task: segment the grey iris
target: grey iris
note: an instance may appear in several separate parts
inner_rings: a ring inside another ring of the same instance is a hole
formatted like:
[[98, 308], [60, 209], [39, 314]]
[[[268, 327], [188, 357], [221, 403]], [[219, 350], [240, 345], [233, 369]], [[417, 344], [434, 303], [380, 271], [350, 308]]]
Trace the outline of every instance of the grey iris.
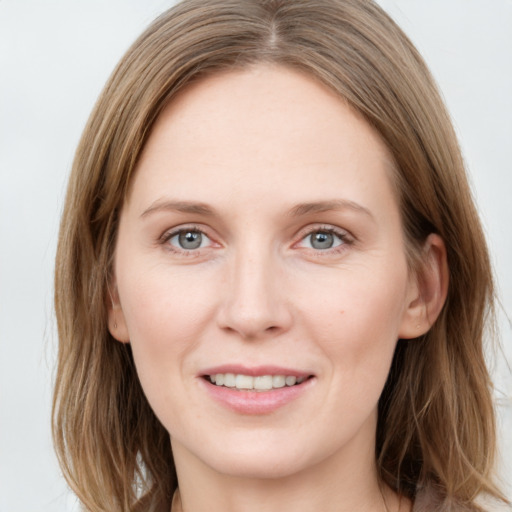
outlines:
[[180, 233], [178, 238], [179, 244], [182, 248], [187, 250], [196, 249], [200, 247], [202, 242], [202, 233], [195, 231], [185, 231]]
[[317, 232], [310, 235], [311, 246], [316, 249], [328, 249], [332, 247], [334, 242], [334, 237], [332, 233], [326, 232]]

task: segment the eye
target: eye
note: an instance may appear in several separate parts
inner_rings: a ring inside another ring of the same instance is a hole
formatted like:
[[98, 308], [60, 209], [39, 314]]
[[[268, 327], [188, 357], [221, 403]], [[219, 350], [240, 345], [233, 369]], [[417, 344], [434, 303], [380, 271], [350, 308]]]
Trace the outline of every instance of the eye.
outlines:
[[301, 240], [297, 246], [320, 251], [325, 251], [331, 249], [335, 249], [338, 247], [349, 243], [348, 236], [346, 232], [336, 230], [332, 228], [322, 228], [311, 231], [305, 236]]
[[181, 229], [179, 231], [169, 234], [166, 240], [173, 248], [184, 251], [191, 251], [209, 246], [211, 241], [206, 234], [199, 230], [195, 229]]
[[324, 232], [320, 231], [308, 235], [309, 243], [312, 248], [321, 250], [325, 249], [329, 249], [335, 246], [340, 244], [339, 237], [337, 237], [331, 232]]

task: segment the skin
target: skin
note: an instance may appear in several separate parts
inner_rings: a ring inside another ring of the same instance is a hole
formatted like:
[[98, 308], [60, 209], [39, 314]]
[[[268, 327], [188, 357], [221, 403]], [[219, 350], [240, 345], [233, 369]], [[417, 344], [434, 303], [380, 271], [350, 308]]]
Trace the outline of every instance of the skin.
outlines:
[[[184, 511], [192, 512], [210, 509], [241, 511], [264, 510], [385, 511], [376, 474], [374, 450], [378, 400], [386, 380], [397, 339], [417, 337], [428, 329], [444, 301], [446, 282], [444, 246], [433, 234], [424, 247], [429, 270], [419, 279], [408, 270], [399, 209], [391, 177], [392, 158], [383, 142], [368, 124], [333, 93], [309, 77], [283, 68], [259, 65], [250, 69], [216, 75], [187, 88], [160, 115], [142, 154], [130, 192], [121, 213], [112, 284], [113, 298], [108, 327], [117, 340], [131, 343], [140, 381], [153, 409], [170, 434]], [[216, 402], [206, 391], [201, 371], [212, 366], [235, 363], [250, 367], [275, 364], [311, 374], [306, 390], [297, 398], [267, 414], [244, 414]], [[200, 249], [180, 248], [179, 229], [203, 232]], [[408, 510], [411, 505], [384, 489], [388, 510]], [[314, 245], [311, 234], [332, 233], [333, 248], [324, 249]]]

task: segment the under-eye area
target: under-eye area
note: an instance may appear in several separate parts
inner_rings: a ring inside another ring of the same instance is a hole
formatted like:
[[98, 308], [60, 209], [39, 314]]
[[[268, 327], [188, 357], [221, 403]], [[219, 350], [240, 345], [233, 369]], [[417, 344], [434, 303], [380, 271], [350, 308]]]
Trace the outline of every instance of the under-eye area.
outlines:
[[273, 375], [253, 376], [241, 374], [227, 373], [220, 373], [216, 374], [203, 376], [205, 380], [216, 386], [232, 388], [237, 390], [268, 391], [286, 387], [297, 386], [312, 378], [313, 375], [306, 376], [284, 375]]

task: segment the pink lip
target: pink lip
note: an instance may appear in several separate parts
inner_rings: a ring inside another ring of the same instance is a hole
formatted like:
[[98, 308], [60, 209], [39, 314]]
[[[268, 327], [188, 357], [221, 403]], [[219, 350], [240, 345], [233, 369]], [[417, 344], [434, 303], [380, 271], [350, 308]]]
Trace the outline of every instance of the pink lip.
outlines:
[[221, 373], [230, 373], [254, 376], [267, 375], [290, 375], [298, 377], [311, 377], [311, 373], [273, 366], [260, 366], [251, 368], [237, 365], [224, 365], [206, 369], [199, 375], [199, 384], [212, 399], [239, 414], [252, 415], [262, 415], [269, 414], [283, 407], [297, 399], [313, 386], [316, 379], [312, 377], [297, 385], [264, 391], [243, 391], [221, 386], [217, 386], [209, 381], [206, 376]]

